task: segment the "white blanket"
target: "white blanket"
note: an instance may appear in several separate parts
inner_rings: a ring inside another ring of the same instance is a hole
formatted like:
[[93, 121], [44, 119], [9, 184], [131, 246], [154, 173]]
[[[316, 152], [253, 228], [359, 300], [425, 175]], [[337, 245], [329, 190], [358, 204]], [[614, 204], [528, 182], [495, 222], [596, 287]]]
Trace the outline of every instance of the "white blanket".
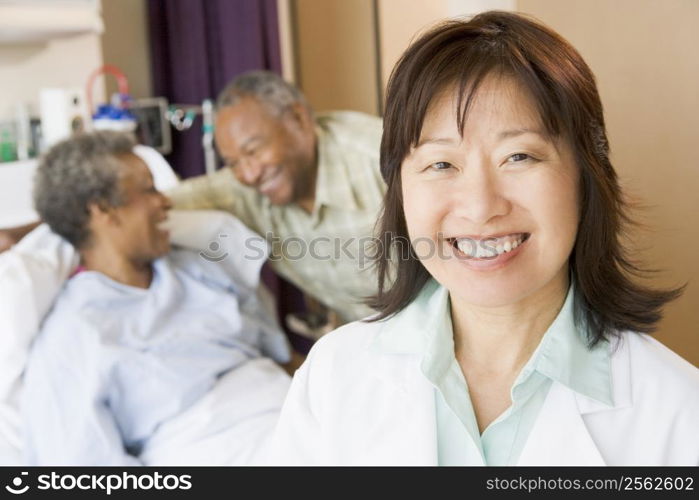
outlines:
[[159, 427], [139, 457], [146, 465], [159, 466], [251, 465], [264, 463], [264, 454], [290, 384], [290, 376], [268, 358], [259, 358], [250, 361], [225, 375], [220, 379], [214, 389], [188, 410]]

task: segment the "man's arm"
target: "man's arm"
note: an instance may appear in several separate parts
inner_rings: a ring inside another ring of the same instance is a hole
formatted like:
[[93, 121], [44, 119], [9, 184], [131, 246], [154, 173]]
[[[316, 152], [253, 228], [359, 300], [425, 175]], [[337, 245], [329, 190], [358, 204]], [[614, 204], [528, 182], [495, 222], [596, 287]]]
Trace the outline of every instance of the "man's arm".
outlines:
[[41, 221], [37, 221], [32, 223], [21, 226], [3, 229], [0, 229], [0, 253], [10, 248], [17, 243], [27, 234], [41, 224]]
[[187, 210], [214, 209], [233, 212], [235, 203], [235, 181], [230, 169], [224, 168], [208, 175], [203, 175], [184, 180], [172, 189], [165, 193], [173, 202], [174, 208]]

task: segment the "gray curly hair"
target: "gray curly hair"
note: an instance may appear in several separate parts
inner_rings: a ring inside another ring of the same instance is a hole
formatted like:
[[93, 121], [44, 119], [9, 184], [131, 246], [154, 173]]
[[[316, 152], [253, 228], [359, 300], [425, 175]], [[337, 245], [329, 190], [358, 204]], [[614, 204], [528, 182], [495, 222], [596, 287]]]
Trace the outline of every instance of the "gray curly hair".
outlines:
[[89, 205], [94, 203], [104, 206], [119, 206], [122, 200], [118, 182], [120, 165], [116, 157], [122, 155], [131, 153], [135, 144], [130, 135], [111, 131], [99, 132], [74, 136], [53, 146], [42, 158], [35, 174], [33, 194], [34, 205], [42, 220], [47, 223], [52, 230], [64, 238], [77, 249], [83, 247], [89, 240]]
[[297, 102], [302, 104], [312, 116], [312, 111], [301, 91], [275, 73], [267, 71], [251, 71], [238, 76], [229, 83], [220, 93], [217, 99], [217, 109], [234, 105], [243, 97], [254, 97], [267, 106], [275, 115], [279, 116], [293, 104]]

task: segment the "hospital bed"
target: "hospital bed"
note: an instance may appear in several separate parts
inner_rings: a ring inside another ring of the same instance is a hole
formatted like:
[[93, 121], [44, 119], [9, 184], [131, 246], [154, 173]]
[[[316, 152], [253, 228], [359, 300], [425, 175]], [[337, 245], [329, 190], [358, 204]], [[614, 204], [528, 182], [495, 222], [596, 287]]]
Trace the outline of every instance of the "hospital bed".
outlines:
[[[42, 224], [11, 249], [0, 254], [0, 465], [18, 465], [22, 463], [21, 423], [18, 404], [22, 387], [22, 375], [31, 344], [40, 327], [41, 323], [66, 279], [73, 273], [78, 263], [78, 256], [72, 247]], [[170, 216], [171, 226], [171, 239], [174, 244], [206, 252], [214, 241], [221, 247], [219, 251], [227, 253], [241, 269], [251, 265], [239, 250], [243, 248], [243, 240], [255, 235], [230, 215], [214, 211], [172, 211]], [[166, 190], [179, 181], [163, 157], [151, 148], [139, 147], [135, 152], [144, 159], [153, 172], [156, 188]], [[15, 224], [29, 222], [37, 218], [31, 206], [30, 192], [15, 193], [15, 203], [5, 215], [5, 222], [10, 221]], [[266, 306], [272, 315], [274, 307], [272, 296], [266, 293]], [[29, 189], [31, 182], [24, 179], [13, 185]], [[30, 167], [26, 175], [32, 175], [34, 169]], [[227, 238], [219, 238], [225, 233]]]

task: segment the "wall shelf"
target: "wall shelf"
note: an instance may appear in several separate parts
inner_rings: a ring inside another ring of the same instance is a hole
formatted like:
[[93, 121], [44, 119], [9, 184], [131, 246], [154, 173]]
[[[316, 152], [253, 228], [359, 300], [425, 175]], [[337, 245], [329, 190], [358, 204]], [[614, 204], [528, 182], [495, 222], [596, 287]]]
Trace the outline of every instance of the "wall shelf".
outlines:
[[100, 13], [100, 5], [98, 0], [69, 0], [49, 2], [44, 0], [25, 0], [21, 2], [6, 0], [1, 0], [0, 5], [0, 44], [9, 45], [45, 42], [53, 39], [85, 33], [102, 33], [104, 28]]

